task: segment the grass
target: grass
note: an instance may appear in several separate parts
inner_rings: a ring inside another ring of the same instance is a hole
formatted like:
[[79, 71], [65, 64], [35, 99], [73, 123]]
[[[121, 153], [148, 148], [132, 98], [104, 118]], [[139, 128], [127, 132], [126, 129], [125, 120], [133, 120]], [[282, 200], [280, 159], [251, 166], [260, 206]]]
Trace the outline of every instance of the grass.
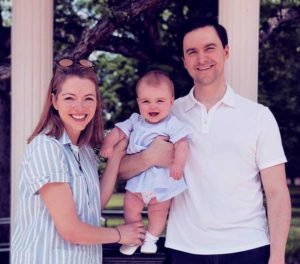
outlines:
[[[124, 223], [124, 219], [120, 217], [109, 217], [106, 222], [106, 225], [109, 227], [115, 227], [119, 225]], [[147, 219], [148, 218], [143, 218], [144, 225], [146, 226], [148, 222]]]
[[[294, 217], [293, 219], [292, 217], [291, 225], [289, 233], [287, 245], [286, 250], [286, 254], [288, 259], [288, 263], [296, 263], [298, 262], [294, 262], [298, 259], [300, 259], [300, 218], [298, 217]], [[299, 208], [296, 209], [299, 210]]]
[[[110, 210], [122, 210], [123, 208], [123, 200], [124, 194], [122, 193], [114, 193], [108, 203], [105, 209]], [[124, 223], [124, 219], [123, 216], [112, 216], [110, 217], [106, 217], [106, 226], [113, 227]], [[147, 225], [148, 222], [146, 217], [143, 218], [144, 225]]]
[[300, 195], [300, 187], [296, 187], [292, 186], [294, 187], [289, 187], [289, 192], [290, 190], [291, 195]]
[[300, 258], [300, 227], [298, 222], [298, 226], [294, 226], [292, 225], [290, 229], [288, 240], [286, 248], [286, 253], [287, 263], [299, 263], [297, 262]]
[[123, 198], [124, 194], [122, 193], [114, 193], [108, 203], [105, 209], [114, 210], [119, 210], [123, 208]]
[[294, 213], [298, 213], [299, 215], [300, 211], [300, 208], [292, 208], [292, 212]]

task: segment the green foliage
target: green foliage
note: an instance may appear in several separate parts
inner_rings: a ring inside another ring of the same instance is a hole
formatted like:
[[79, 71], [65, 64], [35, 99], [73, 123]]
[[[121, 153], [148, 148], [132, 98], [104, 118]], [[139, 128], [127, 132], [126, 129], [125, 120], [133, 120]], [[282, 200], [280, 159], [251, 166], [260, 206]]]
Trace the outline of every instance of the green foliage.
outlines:
[[12, 21], [12, 15], [11, 11], [12, 5], [12, 1], [10, 0], [0, 0], [0, 8], [1, 14], [0, 14], [2, 18], [2, 26], [7, 27], [11, 27]]
[[67, 50], [72, 49], [79, 40], [84, 31], [89, 29], [93, 27], [101, 17], [104, 14], [102, 1], [92, 0], [55, 0], [54, 3], [55, 10], [54, 11], [54, 53], [55, 57], [60, 54], [64, 54]]
[[[269, 106], [276, 118], [279, 124], [282, 136], [284, 147], [289, 161], [287, 165], [287, 169], [289, 177], [299, 177], [300, 173], [300, 154], [299, 150], [300, 146], [300, 96], [300, 83], [298, 78], [300, 71], [299, 57], [300, 53], [300, 21], [299, 19], [289, 23], [282, 23], [260, 47], [259, 62], [259, 102]], [[263, 28], [269, 17], [278, 13], [278, 5], [274, 4], [261, 5], [261, 27]], [[299, 9], [300, 1], [281, 1], [285, 8], [290, 7], [291, 2], [297, 3]]]
[[292, 225], [290, 229], [287, 245], [286, 250], [287, 262], [290, 263], [297, 263], [296, 260], [299, 260], [300, 256], [300, 219], [298, 218], [294, 219], [293, 218], [293, 222], [297, 222], [297, 225], [293, 224]]
[[132, 112], [136, 110], [135, 93], [135, 84], [138, 77], [136, 74], [136, 60], [130, 58], [126, 58], [120, 55], [105, 53], [100, 53], [95, 62], [98, 67], [101, 85], [100, 86], [100, 90], [103, 98], [104, 114], [106, 121], [106, 128], [108, 129], [113, 127], [115, 120], [120, 120], [125, 117], [129, 117]]
[[[176, 97], [186, 95], [193, 83], [182, 65], [177, 34], [181, 25], [185, 20], [203, 15], [217, 17], [218, 7], [218, 1], [204, 0], [200, 1], [190, 0], [165, 0], [166, 4], [164, 9], [157, 13], [150, 13], [144, 12], [130, 21], [122, 23], [111, 35], [118, 40], [131, 41], [133, 50], [129, 48], [126, 53], [118, 52], [118, 44], [112, 38], [108, 40], [107, 45], [113, 46], [115, 51], [111, 53], [105, 52], [105, 44], [98, 51], [94, 51], [91, 57], [98, 66], [101, 83], [100, 89], [103, 97], [104, 109], [104, 115], [107, 129], [111, 128], [115, 122], [128, 118], [132, 112], [137, 111], [135, 99], [135, 84], [139, 77], [146, 71], [156, 68], [162, 69], [169, 73], [175, 84]], [[300, 141], [300, 130], [299, 119], [300, 112], [299, 101], [300, 83], [298, 79], [300, 65], [298, 61], [300, 49], [300, 23], [298, 19], [279, 24], [260, 45], [259, 64], [259, 102], [269, 106], [278, 121], [281, 130], [283, 142], [289, 162], [287, 166], [289, 177], [295, 177], [300, 175], [300, 159], [299, 155]], [[63, 54], [66, 50], [73, 49], [84, 31], [92, 27], [102, 18], [112, 17], [112, 8], [116, 5], [125, 4], [130, 0], [125, 0], [121, 2], [114, 0], [75, 0], [71, 1], [63, 0], [56, 0], [55, 9], [55, 54]], [[269, 32], [270, 28], [269, 23], [271, 19], [280, 18], [290, 7], [299, 8], [300, 0], [261, 0], [261, 12], [260, 31]]]
[[[169, 5], [158, 15], [143, 13], [139, 16], [129, 23], [124, 23], [113, 32], [113, 36], [119, 38], [128, 39], [134, 42], [140, 50], [133, 52], [131, 56], [124, 56], [123, 54], [94, 51], [90, 58], [94, 60], [99, 69], [99, 74], [101, 82], [100, 90], [102, 94], [104, 106], [104, 116], [106, 120], [106, 129], [111, 128], [116, 121], [120, 121], [128, 118], [133, 111], [137, 111], [135, 96], [135, 85], [139, 77], [145, 72], [151, 69], [158, 68], [166, 71], [173, 78], [176, 89], [176, 97], [185, 95], [191, 87], [192, 83], [190, 78], [183, 67], [178, 48], [179, 48], [177, 37], [178, 28], [186, 20], [193, 17], [204, 15], [217, 17], [217, 8], [218, 4], [216, 0], [192, 1], [194, 0], [182, 1], [168, 1]], [[95, 24], [97, 19], [110, 15], [109, 7], [120, 3], [117, 1], [72, 0], [74, 1], [56, 0], [55, 11], [55, 56], [62, 54], [74, 46], [85, 29]], [[144, 59], [139, 59], [138, 53], [143, 53]], [[68, 25], [72, 25], [71, 29]]]

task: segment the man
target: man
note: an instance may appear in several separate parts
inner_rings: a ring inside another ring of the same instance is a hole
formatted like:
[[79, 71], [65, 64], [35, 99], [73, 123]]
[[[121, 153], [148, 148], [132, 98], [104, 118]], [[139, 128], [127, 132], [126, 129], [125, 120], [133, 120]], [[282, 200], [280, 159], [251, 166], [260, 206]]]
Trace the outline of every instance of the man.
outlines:
[[[286, 184], [285, 165], [286, 159], [282, 146], [278, 125], [268, 108], [235, 94], [232, 88], [225, 82], [224, 65], [229, 56], [229, 50], [226, 30], [213, 20], [206, 19], [186, 25], [182, 37], [183, 64], [194, 82], [194, 86], [188, 95], [175, 101], [173, 112], [192, 132], [192, 138], [190, 142], [190, 154], [185, 169], [185, 177], [188, 187], [187, 191], [175, 197], [171, 207], [166, 237], [167, 257], [166, 263], [179, 264], [207, 263], [232, 264], [283, 264], [286, 244], [290, 222], [291, 208], [288, 188]], [[129, 178], [150, 166], [168, 166], [172, 157], [172, 148], [158, 138], [148, 150], [135, 156], [127, 156], [123, 159], [120, 169], [120, 174], [124, 179]], [[263, 193], [261, 185], [266, 194], [268, 219], [263, 205]]]

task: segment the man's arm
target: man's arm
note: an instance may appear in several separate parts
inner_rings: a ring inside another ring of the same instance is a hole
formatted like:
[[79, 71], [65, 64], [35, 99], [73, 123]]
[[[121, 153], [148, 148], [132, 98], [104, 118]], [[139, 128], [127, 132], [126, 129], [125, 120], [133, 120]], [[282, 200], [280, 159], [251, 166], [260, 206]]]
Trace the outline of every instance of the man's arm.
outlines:
[[153, 166], [164, 167], [169, 167], [173, 161], [174, 155], [174, 145], [168, 141], [166, 137], [159, 136], [154, 139], [149, 148], [139, 153], [134, 154], [130, 155], [126, 155], [122, 160], [119, 169], [119, 175], [120, 179], [127, 180], [131, 178], [148, 169]]
[[272, 167], [261, 170], [261, 174], [262, 182], [266, 196], [267, 204], [268, 221], [270, 232], [271, 245], [270, 250], [271, 250], [270, 255], [269, 264], [285, 264], [285, 249], [290, 225], [291, 217], [291, 204], [289, 191], [286, 183], [285, 164], [281, 164]]

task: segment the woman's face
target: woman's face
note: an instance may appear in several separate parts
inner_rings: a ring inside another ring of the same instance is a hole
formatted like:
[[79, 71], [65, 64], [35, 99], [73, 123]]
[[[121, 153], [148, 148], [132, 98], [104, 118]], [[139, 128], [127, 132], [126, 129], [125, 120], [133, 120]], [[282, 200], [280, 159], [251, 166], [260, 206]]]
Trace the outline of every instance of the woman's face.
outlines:
[[52, 101], [54, 108], [57, 110], [67, 132], [73, 144], [77, 144], [78, 139], [80, 134], [94, 117], [97, 105], [96, 88], [94, 83], [89, 79], [73, 76], [69, 77], [62, 83], [60, 91], [57, 96], [58, 97], [53, 96]]

